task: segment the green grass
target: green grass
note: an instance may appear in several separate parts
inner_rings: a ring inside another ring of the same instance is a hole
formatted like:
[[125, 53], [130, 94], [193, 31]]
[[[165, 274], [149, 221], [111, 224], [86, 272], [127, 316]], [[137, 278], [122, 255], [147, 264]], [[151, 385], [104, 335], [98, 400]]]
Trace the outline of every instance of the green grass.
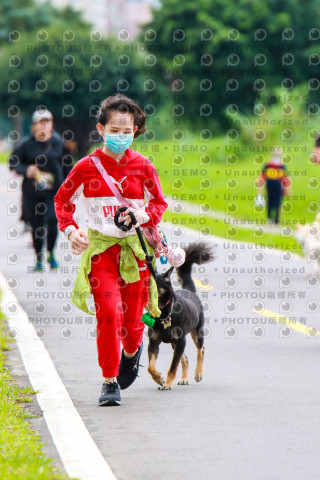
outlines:
[[[220, 138], [211, 142], [209, 153], [201, 157], [199, 150], [201, 146], [200, 142], [190, 142], [184, 144], [189, 151], [182, 154], [173, 150], [177, 148], [170, 142], [157, 142], [159, 153], [144, 152], [147, 146], [138, 143], [137, 148], [154, 162], [158, 171], [163, 190], [166, 195], [172, 195], [177, 202], [181, 200], [196, 204], [204, 203], [213, 211], [217, 211], [240, 220], [253, 221], [252, 230], [239, 227], [235, 235], [231, 238], [232, 227], [219, 219], [206, 218], [206, 225], [210, 226], [212, 234], [226, 238], [261, 244], [273, 244], [275, 248], [287, 249], [295, 253], [302, 254], [301, 249], [293, 237], [282, 237], [271, 233], [267, 233], [259, 239], [255, 233], [254, 226], [263, 224], [266, 220], [266, 210], [254, 207], [254, 198], [256, 193], [255, 180], [261, 172], [263, 158], [254, 157], [255, 153], [249, 153], [246, 159], [239, 159], [235, 166], [226, 165], [232, 158], [226, 159], [227, 155], [222, 146], [223, 142]], [[306, 153], [300, 151], [287, 158], [287, 164], [288, 171], [293, 181], [290, 198], [285, 196], [281, 211], [281, 225], [287, 225], [294, 230], [296, 222], [303, 223], [312, 222], [320, 208], [320, 165], [316, 165], [310, 162]], [[181, 222], [181, 216], [188, 222], [195, 215], [165, 213], [164, 219]], [[189, 224], [190, 228], [200, 229], [200, 217], [198, 222]], [[312, 152], [313, 142], [306, 143], [306, 152]], [[208, 189], [205, 183], [208, 178], [211, 182]], [[237, 147], [241, 148], [241, 145], [233, 145], [233, 151]], [[195, 151], [198, 147], [198, 152], [190, 152], [191, 147]], [[312, 188], [312, 182], [316, 183], [316, 188]], [[202, 166], [205, 161], [209, 165]], [[177, 166], [181, 161], [182, 165]]]
[[199, 231], [202, 231], [204, 235], [209, 234], [224, 238], [227, 240], [234, 240], [242, 242], [248, 242], [255, 243], [260, 246], [269, 248], [273, 247], [282, 250], [286, 250], [299, 255], [303, 254], [300, 244], [297, 243], [295, 239], [290, 236], [275, 234], [263, 231], [263, 229], [246, 229], [236, 225], [236, 226], [227, 224], [221, 219], [208, 218], [204, 219], [203, 217], [193, 215], [189, 215], [184, 213], [179, 215], [177, 214], [172, 215], [170, 212], [165, 212], [163, 219], [164, 222], [168, 221], [169, 222], [174, 223], [175, 226], [192, 228]]
[[[143, 142], [138, 138], [132, 146], [153, 161], [158, 171], [164, 192], [168, 195], [174, 195], [174, 198], [196, 203], [207, 202], [212, 209], [240, 219], [255, 220], [259, 225], [266, 217], [266, 213], [255, 209], [253, 200], [256, 193], [255, 179], [260, 175], [263, 166], [271, 157], [271, 147], [281, 146], [284, 153], [283, 159], [292, 180], [292, 195], [284, 200], [281, 219], [283, 224], [293, 226], [297, 222], [311, 222], [320, 208], [320, 165], [313, 164], [309, 159], [314, 147], [314, 139], [320, 128], [316, 116], [308, 115], [305, 109], [307, 87], [303, 85], [289, 93], [280, 90], [275, 92], [278, 98], [278, 104], [267, 107], [264, 115], [245, 117], [238, 114], [230, 117], [230, 129], [223, 135], [215, 136], [215, 132], [210, 129], [210, 125], [202, 127], [211, 131], [212, 138], [208, 141], [200, 139], [199, 134], [193, 134], [178, 125], [174, 128], [183, 132], [181, 140], [173, 141], [174, 129], [167, 141], [155, 139]], [[262, 131], [265, 137], [262, 142], [257, 139], [258, 131]], [[289, 131], [291, 139], [286, 141], [286, 135]], [[288, 111], [289, 104], [291, 113], [286, 115], [282, 112]]]
[[8, 159], [10, 152], [1, 152], [0, 155], [0, 163], [7, 163], [8, 161]]
[[[212, 142], [209, 152], [202, 157], [199, 153], [200, 144], [191, 142], [185, 146], [191, 148], [199, 152], [175, 153], [173, 149], [175, 146], [169, 142], [158, 141], [159, 153], [155, 154], [150, 153], [143, 144], [137, 142], [137, 149], [155, 163], [164, 193], [172, 196], [177, 200], [183, 200], [193, 203], [208, 203], [212, 209], [240, 219], [253, 220], [260, 224], [266, 217], [265, 210], [257, 210], [254, 205], [254, 199], [256, 192], [255, 180], [260, 174], [264, 161], [270, 158], [268, 154], [264, 159], [254, 158], [254, 153], [248, 153], [248, 158], [240, 160], [233, 166], [227, 165], [228, 159], [221, 160], [222, 155], [227, 157], [228, 153], [222, 152], [217, 140]], [[306, 153], [299, 152], [286, 160], [287, 168], [293, 182], [291, 196], [284, 198], [281, 220], [284, 225], [293, 225], [297, 222], [312, 221], [319, 209], [320, 191], [320, 165], [316, 165], [309, 162]], [[314, 146], [310, 141], [306, 146], [307, 152], [311, 152]], [[203, 166], [203, 162], [208, 162], [207, 166]]]
[[31, 417], [23, 408], [23, 404], [31, 402], [35, 392], [28, 386], [22, 389], [17, 387], [14, 382], [9, 370], [6, 365], [6, 358], [5, 353], [8, 349], [8, 341], [5, 335], [5, 319], [2, 313], [0, 313], [0, 478], [8, 480], [66, 480], [70, 477], [60, 473], [54, 466], [51, 459], [47, 458], [42, 451], [42, 444], [39, 435], [32, 430], [26, 419]]

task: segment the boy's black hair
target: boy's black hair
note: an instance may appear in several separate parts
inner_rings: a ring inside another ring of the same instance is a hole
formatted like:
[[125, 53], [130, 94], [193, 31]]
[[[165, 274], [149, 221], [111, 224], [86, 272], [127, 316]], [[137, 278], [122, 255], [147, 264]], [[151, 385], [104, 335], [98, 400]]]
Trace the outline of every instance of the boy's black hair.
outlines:
[[98, 122], [104, 126], [109, 120], [112, 114], [112, 112], [117, 111], [123, 113], [128, 113], [132, 115], [134, 119], [134, 125], [138, 126], [138, 130], [135, 132], [134, 136], [135, 138], [142, 134], [146, 132], [145, 123], [146, 118], [145, 114], [137, 104], [133, 100], [129, 98], [125, 95], [120, 93], [117, 93], [106, 98], [101, 104], [98, 112], [97, 117]]

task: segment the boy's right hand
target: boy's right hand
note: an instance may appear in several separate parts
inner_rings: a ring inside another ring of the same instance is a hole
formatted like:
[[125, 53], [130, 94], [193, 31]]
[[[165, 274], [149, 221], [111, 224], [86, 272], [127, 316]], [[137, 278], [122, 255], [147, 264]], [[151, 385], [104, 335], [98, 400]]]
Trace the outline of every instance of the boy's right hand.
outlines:
[[82, 253], [87, 249], [90, 244], [87, 233], [84, 229], [78, 229], [73, 231], [69, 234], [68, 238], [72, 252], [76, 255], [80, 255]]

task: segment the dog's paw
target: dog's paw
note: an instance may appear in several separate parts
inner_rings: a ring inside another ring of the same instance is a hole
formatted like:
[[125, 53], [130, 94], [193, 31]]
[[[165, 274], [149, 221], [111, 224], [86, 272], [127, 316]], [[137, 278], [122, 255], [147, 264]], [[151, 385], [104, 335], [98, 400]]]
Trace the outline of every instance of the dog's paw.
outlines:
[[152, 377], [155, 382], [156, 383], [162, 386], [163, 384], [164, 386], [165, 381], [164, 377], [159, 373], [156, 374], [152, 372], [151, 375]]
[[157, 376], [155, 379], [154, 377], [155, 382], [161, 386], [163, 386], [165, 384], [165, 380], [163, 376], [161, 375]]
[[203, 378], [203, 377], [202, 373], [197, 373], [199, 372], [195, 373], [194, 378], [196, 382], [200, 382]]
[[181, 379], [178, 381], [178, 385], [189, 385], [189, 381], [186, 379]]
[[170, 390], [173, 388], [169, 385], [164, 384], [164, 385], [158, 387], [158, 390]]

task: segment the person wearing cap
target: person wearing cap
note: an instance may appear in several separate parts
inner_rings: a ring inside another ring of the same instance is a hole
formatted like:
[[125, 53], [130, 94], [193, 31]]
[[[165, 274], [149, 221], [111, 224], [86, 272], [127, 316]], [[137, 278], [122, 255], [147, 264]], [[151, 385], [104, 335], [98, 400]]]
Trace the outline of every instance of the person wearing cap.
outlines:
[[283, 196], [290, 194], [290, 189], [291, 181], [287, 173], [287, 171], [282, 159], [282, 149], [278, 147], [273, 148], [272, 158], [264, 166], [261, 174], [257, 181], [258, 191], [255, 201], [256, 205], [264, 206], [264, 199], [263, 194], [264, 188], [266, 188], [267, 198], [267, 217], [271, 223], [278, 224], [280, 219], [280, 212]]
[[57, 222], [54, 206], [54, 196], [73, 166], [68, 167], [64, 165], [63, 158], [67, 151], [61, 137], [53, 129], [53, 117], [51, 112], [45, 109], [37, 109], [32, 116], [31, 134], [22, 140], [14, 150], [9, 159], [9, 168], [24, 177], [22, 185], [23, 209], [23, 219], [31, 225], [33, 245], [36, 256], [34, 271], [44, 271], [45, 255], [43, 251], [45, 240], [47, 248], [47, 260], [52, 270], [59, 267], [54, 255], [54, 250], [58, 233]]

